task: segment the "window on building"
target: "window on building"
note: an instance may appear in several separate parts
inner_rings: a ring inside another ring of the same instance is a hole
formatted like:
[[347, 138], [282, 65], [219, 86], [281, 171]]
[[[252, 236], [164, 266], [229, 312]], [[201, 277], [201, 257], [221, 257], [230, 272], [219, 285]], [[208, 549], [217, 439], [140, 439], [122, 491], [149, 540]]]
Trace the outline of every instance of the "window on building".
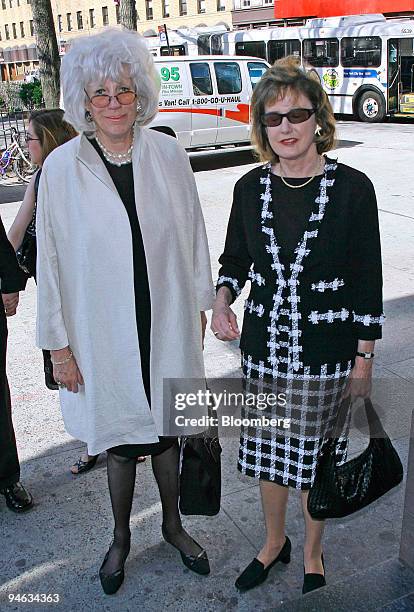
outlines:
[[205, 0], [197, 0], [197, 10], [199, 14], [202, 14], [206, 12], [205, 5]]
[[63, 27], [62, 24], [62, 15], [59, 14], [57, 17], [58, 31], [61, 32], [62, 32]]
[[9, 0], [9, 4], [10, 8], [13, 8], [12, 1], [13, 0]]
[[15, 39], [17, 38], [17, 34], [16, 23], [12, 23], [12, 28], [13, 38]]
[[244, 42], [237, 42], [235, 46], [236, 55], [246, 55], [266, 59], [266, 45], [264, 41], [248, 41]]
[[162, 0], [162, 14], [164, 18], [165, 18], [170, 16], [169, 9], [169, 0]]
[[153, 18], [153, 13], [152, 0], [145, 0], [146, 10], [146, 19], [148, 20], [152, 20]]
[[268, 60], [271, 65], [277, 60], [287, 56], [292, 55], [300, 58], [301, 52], [301, 48], [300, 41], [295, 39], [289, 40], [271, 40], [267, 42]]
[[341, 40], [341, 62], [343, 67], [379, 67], [381, 63], [381, 38], [376, 36], [372, 37], [346, 37]]
[[67, 30], [70, 31], [72, 30], [72, 17], [71, 13], [67, 13]]
[[33, 20], [30, 20], [29, 23], [30, 32], [30, 36], [34, 36], [34, 27]]
[[233, 94], [240, 93], [242, 88], [242, 80], [239, 66], [236, 62], [224, 61], [214, 64], [217, 84], [219, 94]]
[[5, 36], [6, 40], [9, 40], [10, 39], [10, 35], [9, 26], [7, 23], [4, 27], [5, 27]]
[[194, 95], [212, 95], [213, 91], [210, 70], [208, 63], [200, 62], [195, 63], [190, 63], [190, 69], [193, 87]]
[[94, 9], [89, 9], [89, 24], [90, 28], [94, 28], [96, 24], [95, 21], [95, 13]]
[[335, 38], [327, 38], [325, 39], [317, 39], [305, 40], [303, 44], [303, 57], [305, 62], [315, 67], [337, 67], [339, 63], [339, 41]]
[[250, 0], [243, 0], [243, 7], [250, 7]]
[[180, 16], [185, 15], [187, 15], [187, 10], [188, 12], [187, 5], [187, 0], [179, 0], [179, 12]]
[[24, 22], [22, 22], [24, 21], [20, 22], [20, 34], [21, 38], [24, 38], [25, 37]]
[[117, 24], [120, 24], [121, 20], [120, 12], [120, 8], [119, 4], [117, 4], [115, 5], [116, 15], [116, 20]]
[[102, 7], [102, 22], [104, 26], [107, 26], [109, 24], [109, 20], [108, 7], [104, 6], [106, 7]]
[[78, 11], [76, 14], [77, 20], [77, 26], [78, 30], [82, 30], [83, 28], [83, 20], [82, 11]]
[[1, 0], [1, 5], [3, 10], [7, 9], [6, 8], [6, 4], [5, 0]]
[[217, 10], [218, 12], [227, 10], [226, 9], [225, 2], [225, 0], [217, 0]]
[[31, 0], [27, 0], [27, 4], [31, 5]]

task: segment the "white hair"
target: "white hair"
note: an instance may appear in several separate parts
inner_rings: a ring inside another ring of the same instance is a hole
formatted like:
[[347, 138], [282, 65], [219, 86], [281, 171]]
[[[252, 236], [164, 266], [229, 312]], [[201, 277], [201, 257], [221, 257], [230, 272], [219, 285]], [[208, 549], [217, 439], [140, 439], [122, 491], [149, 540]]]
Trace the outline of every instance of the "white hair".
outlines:
[[85, 118], [87, 96], [84, 90], [93, 81], [110, 79], [117, 82], [127, 69], [127, 73], [133, 82], [138, 96], [137, 115], [137, 125], [147, 125], [157, 113], [160, 87], [160, 79], [155, 67], [152, 56], [143, 37], [137, 33], [126, 29], [121, 30], [112, 28], [92, 36], [83, 36], [75, 40], [68, 53], [63, 57], [61, 69], [61, 83], [65, 113], [64, 120], [72, 124], [78, 132], [95, 132], [95, 124]]

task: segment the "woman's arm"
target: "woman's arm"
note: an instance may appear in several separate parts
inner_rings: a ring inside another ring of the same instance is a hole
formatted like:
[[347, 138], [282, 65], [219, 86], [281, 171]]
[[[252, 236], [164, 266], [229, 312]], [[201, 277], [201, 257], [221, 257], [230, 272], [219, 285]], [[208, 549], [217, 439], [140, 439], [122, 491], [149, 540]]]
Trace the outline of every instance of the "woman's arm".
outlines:
[[22, 243], [25, 232], [32, 219], [35, 205], [35, 191], [34, 187], [37, 171], [32, 177], [27, 187], [22, 203], [11, 227], [8, 233], [8, 238], [15, 251], [19, 248]]

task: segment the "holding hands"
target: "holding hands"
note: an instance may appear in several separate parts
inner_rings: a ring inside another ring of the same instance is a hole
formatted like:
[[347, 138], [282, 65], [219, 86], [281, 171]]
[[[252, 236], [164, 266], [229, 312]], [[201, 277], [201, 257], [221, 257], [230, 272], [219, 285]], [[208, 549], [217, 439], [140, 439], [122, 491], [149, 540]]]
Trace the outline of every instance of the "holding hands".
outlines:
[[211, 329], [218, 340], [227, 341], [234, 340], [240, 337], [240, 332], [237, 323], [237, 317], [230, 307], [232, 296], [230, 290], [226, 287], [221, 287], [218, 291], [214, 305], [211, 323]]

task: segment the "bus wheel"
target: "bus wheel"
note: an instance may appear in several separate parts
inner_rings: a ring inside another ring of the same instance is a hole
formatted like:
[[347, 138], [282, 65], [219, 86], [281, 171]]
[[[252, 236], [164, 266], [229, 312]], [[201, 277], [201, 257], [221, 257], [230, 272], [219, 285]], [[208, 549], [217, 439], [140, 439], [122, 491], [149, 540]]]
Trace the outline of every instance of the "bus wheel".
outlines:
[[383, 97], [378, 93], [374, 91], [365, 91], [359, 98], [357, 102], [357, 114], [359, 119], [364, 122], [371, 122], [371, 123], [384, 121], [385, 113], [385, 103]]

